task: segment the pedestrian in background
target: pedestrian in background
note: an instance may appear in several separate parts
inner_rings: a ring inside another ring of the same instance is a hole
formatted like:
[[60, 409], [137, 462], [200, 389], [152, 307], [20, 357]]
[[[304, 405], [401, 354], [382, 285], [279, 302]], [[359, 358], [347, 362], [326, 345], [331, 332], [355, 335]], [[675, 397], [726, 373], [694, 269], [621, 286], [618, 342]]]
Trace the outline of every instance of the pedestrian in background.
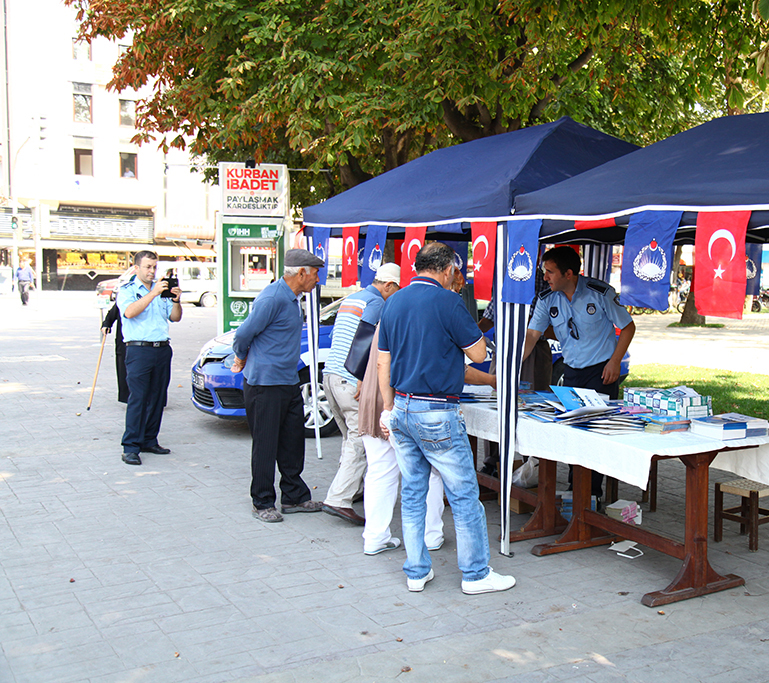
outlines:
[[125, 362], [126, 346], [122, 333], [122, 324], [120, 312], [116, 302], [106, 315], [101, 325], [102, 333], [105, 335], [112, 331], [113, 324], [115, 327], [115, 354], [116, 370], [118, 389], [118, 401], [127, 405], [129, 392], [126, 374], [126, 366]]
[[34, 289], [35, 274], [30, 265], [29, 261], [25, 259], [21, 263], [20, 267], [16, 271], [16, 279], [22, 305], [28, 305], [30, 289]]

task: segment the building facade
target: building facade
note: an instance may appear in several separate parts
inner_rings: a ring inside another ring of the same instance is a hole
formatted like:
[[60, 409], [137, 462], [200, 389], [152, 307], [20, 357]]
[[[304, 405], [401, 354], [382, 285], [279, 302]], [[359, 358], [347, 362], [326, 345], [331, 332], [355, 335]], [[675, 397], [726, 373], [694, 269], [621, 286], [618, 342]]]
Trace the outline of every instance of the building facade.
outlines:
[[213, 234], [219, 197], [218, 188], [208, 188], [200, 174], [191, 174], [187, 153], [177, 150], [165, 154], [154, 144], [134, 145], [136, 107], [145, 90], [117, 93], [107, 89], [114, 65], [131, 40], [116, 42], [98, 38], [90, 44], [77, 41], [78, 26], [73, 9], [64, 6], [60, 0], [4, 0], [1, 59], [5, 76], [0, 96], [0, 265], [15, 266], [22, 257], [30, 259], [44, 289], [92, 289], [99, 280], [124, 272], [134, 252], [145, 248], [157, 250], [163, 258], [214, 258]]

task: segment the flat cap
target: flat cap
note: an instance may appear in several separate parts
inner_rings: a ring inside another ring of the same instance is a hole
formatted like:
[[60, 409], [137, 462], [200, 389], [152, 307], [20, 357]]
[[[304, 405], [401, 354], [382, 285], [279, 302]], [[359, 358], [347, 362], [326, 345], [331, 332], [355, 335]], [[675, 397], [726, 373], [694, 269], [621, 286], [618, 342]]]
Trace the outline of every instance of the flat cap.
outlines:
[[304, 266], [317, 268], [321, 268], [325, 265], [324, 261], [307, 250], [303, 249], [291, 249], [286, 252], [284, 264], [288, 267], [299, 267]]

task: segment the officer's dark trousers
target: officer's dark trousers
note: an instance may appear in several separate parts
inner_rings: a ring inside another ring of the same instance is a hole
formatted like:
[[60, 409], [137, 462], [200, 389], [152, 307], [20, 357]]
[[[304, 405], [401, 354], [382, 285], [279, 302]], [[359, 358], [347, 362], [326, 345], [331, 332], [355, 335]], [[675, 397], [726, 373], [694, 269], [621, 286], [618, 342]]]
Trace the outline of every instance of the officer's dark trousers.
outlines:
[[276, 507], [276, 494], [274, 484], [276, 463], [280, 474], [281, 502], [283, 506], [300, 504], [311, 499], [311, 492], [301, 477], [304, 464], [304, 427], [303, 404], [299, 385], [253, 386], [244, 381], [244, 398], [247, 417], [252, 437], [252, 454], [251, 461], [252, 473], [251, 496], [256, 509]]
[[[619, 390], [619, 380], [607, 385], [602, 382], [601, 375], [608, 359], [606, 361], [580, 369], [565, 366], [562, 385], [579, 388], [592, 389], [601, 394], [608, 394], [610, 399], [617, 399]], [[591, 495], [602, 497], [602, 490], [603, 474], [593, 471], [591, 483]], [[569, 482], [571, 485], [572, 475], [571, 465], [569, 471]]]
[[138, 453], [144, 448], [158, 445], [157, 436], [159, 432], [170, 378], [172, 351], [170, 346], [151, 347], [127, 346], [125, 362], [129, 393], [126, 411], [126, 428], [122, 439], [123, 453]]

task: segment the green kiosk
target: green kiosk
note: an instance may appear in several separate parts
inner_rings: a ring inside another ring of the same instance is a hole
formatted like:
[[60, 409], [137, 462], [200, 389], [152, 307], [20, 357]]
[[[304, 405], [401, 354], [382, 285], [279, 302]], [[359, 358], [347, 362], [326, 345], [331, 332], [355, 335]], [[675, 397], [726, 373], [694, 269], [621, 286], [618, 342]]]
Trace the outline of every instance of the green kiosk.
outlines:
[[225, 162], [219, 164], [219, 182], [222, 193], [222, 210], [218, 217], [216, 235], [219, 267], [218, 290], [219, 311], [218, 334], [235, 329], [247, 318], [254, 299], [269, 283], [283, 275], [284, 238], [291, 226], [290, 212], [289, 174], [286, 165], [268, 164], [251, 165]]

